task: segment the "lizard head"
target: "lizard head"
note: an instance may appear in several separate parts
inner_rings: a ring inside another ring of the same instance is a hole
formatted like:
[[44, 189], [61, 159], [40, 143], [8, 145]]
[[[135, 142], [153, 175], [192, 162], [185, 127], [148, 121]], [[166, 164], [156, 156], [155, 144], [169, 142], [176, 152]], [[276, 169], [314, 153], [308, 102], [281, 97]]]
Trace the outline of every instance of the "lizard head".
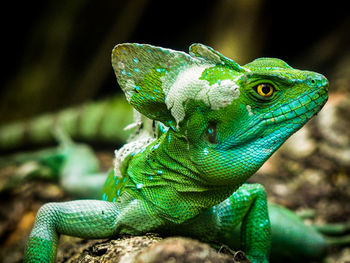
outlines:
[[206, 180], [211, 183], [227, 183], [237, 179], [244, 181], [257, 170], [286, 139], [299, 129], [321, 109], [328, 97], [328, 81], [322, 74], [294, 69], [282, 60], [270, 58], [261, 58], [242, 66], [209, 47], [199, 44], [193, 44], [190, 48], [190, 54], [149, 45], [131, 44], [116, 45], [112, 53], [112, 63], [119, 83], [126, 95], [127, 100], [137, 110], [149, 118], [162, 122], [175, 137], [182, 138], [187, 143], [188, 155], [200, 173], [207, 176]]

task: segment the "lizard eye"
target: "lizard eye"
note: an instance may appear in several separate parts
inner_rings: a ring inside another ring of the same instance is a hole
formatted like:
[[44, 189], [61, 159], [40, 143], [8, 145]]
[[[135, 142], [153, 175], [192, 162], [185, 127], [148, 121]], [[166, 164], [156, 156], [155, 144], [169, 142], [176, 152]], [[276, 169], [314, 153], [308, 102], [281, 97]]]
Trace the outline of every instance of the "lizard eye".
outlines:
[[263, 83], [256, 86], [256, 92], [261, 96], [267, 98], [272, 96], [275, 90], [273, 86], [271, 84], [265, 83]]

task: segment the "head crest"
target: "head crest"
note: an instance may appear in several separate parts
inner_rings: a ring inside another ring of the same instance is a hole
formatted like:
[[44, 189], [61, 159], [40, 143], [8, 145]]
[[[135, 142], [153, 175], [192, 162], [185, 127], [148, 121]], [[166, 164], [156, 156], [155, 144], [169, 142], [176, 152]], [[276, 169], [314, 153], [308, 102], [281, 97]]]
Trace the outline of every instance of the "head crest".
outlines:
[[[129, 103], [138, 111], [150, 119], [157, 120], [174, 129], [185, 118], [185, 103], [190, 100], [201, 100], [208, 104], [213, 104], [208, 99], [208, 92], [214, 92], [210, 85], [209, 81], [202, 77], [209, 68], [213, 68], [217, 66], [225, 67], [234, 72], [245, 72], [245, 69], [232, 60], [225, 57], [211, 48], [201, 44], [193, 44], [190, 48], [190, 55], [182, 52], [144, 44], [131, 44], [127, 43], [118, 45], [113, 49], [112, 56], [112, 64], [120, 86], [124, 92]], [[226, 86], [230, 83], [222, 83], [222, 85], [217, 85], [219, 89], [215, 92], [220, 93], [222, 89], [227, 90], [233, 85]], [[213, 98], [219, 97], [215, 95]]]

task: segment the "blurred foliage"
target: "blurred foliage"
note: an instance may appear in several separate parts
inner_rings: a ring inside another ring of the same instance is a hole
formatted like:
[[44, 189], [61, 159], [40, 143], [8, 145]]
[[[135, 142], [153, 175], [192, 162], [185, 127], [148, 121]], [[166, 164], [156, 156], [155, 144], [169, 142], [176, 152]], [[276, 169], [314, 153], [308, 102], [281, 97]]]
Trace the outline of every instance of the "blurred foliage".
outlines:
[[243, 64], [257, 57], [266, 56], [279, 57], [285, 60], [293, 66], [322, 72], [331, 78], [336, 75], [336, 89], [346, 89], [349, 83], [350, 53], [348, 48], [350, 43], [350, 18], [346, 2], [335, 1], [315, 4], [303, 1], [253, 0], [186, 1], [116, 0], [85, 1], [79, 0], [44, 1], [34, 2], [11, 2], [2, 7], [3, 12], [11, 15], [1, 16], [2, 36], [3, 66], [0, 97], [0, 124], [17, 119], [22, 119], [42, 112], [51, 111], [88, 100], [106, 96], [119, 92], [110, 63], [110, 52], [114, 45], [124, 42], [148, 43], [185, 51], [192, 42], [200, 42], [210, 45], [224, 54]]

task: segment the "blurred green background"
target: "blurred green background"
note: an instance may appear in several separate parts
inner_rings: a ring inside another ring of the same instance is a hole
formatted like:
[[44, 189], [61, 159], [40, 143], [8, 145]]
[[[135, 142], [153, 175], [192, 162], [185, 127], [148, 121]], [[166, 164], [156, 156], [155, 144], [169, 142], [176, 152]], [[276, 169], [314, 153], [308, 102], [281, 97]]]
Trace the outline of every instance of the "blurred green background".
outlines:
[[110, 54], [114, 45], [124, 42], [148, 43], [178, 50], [186, 51], [191, 43], [200, 42], [211, 46], [225, 55], [243, 64], [257, 57], [266, 56], [281, 58], [294, 67], [321, 72], [331, 79], [331, 90], [347, 89], [348, 79], [339, 78], [339, 74], [349, 76], [350, 52], [350, 15], [346, 1], [314, 2], [308, 1], [248, 0], [159, 1], [143, 0], [102, 0], [98, 1], [78, 0], [42, 1], [9, 2], [2, 6], [1, 27], [2, 72], [0, 98], [0, 124], [11, 121], [26, 118], [42, 112], [52, 111], [88, 100], [104, 97], [121, 91], [116, 82], [110, 63]]

